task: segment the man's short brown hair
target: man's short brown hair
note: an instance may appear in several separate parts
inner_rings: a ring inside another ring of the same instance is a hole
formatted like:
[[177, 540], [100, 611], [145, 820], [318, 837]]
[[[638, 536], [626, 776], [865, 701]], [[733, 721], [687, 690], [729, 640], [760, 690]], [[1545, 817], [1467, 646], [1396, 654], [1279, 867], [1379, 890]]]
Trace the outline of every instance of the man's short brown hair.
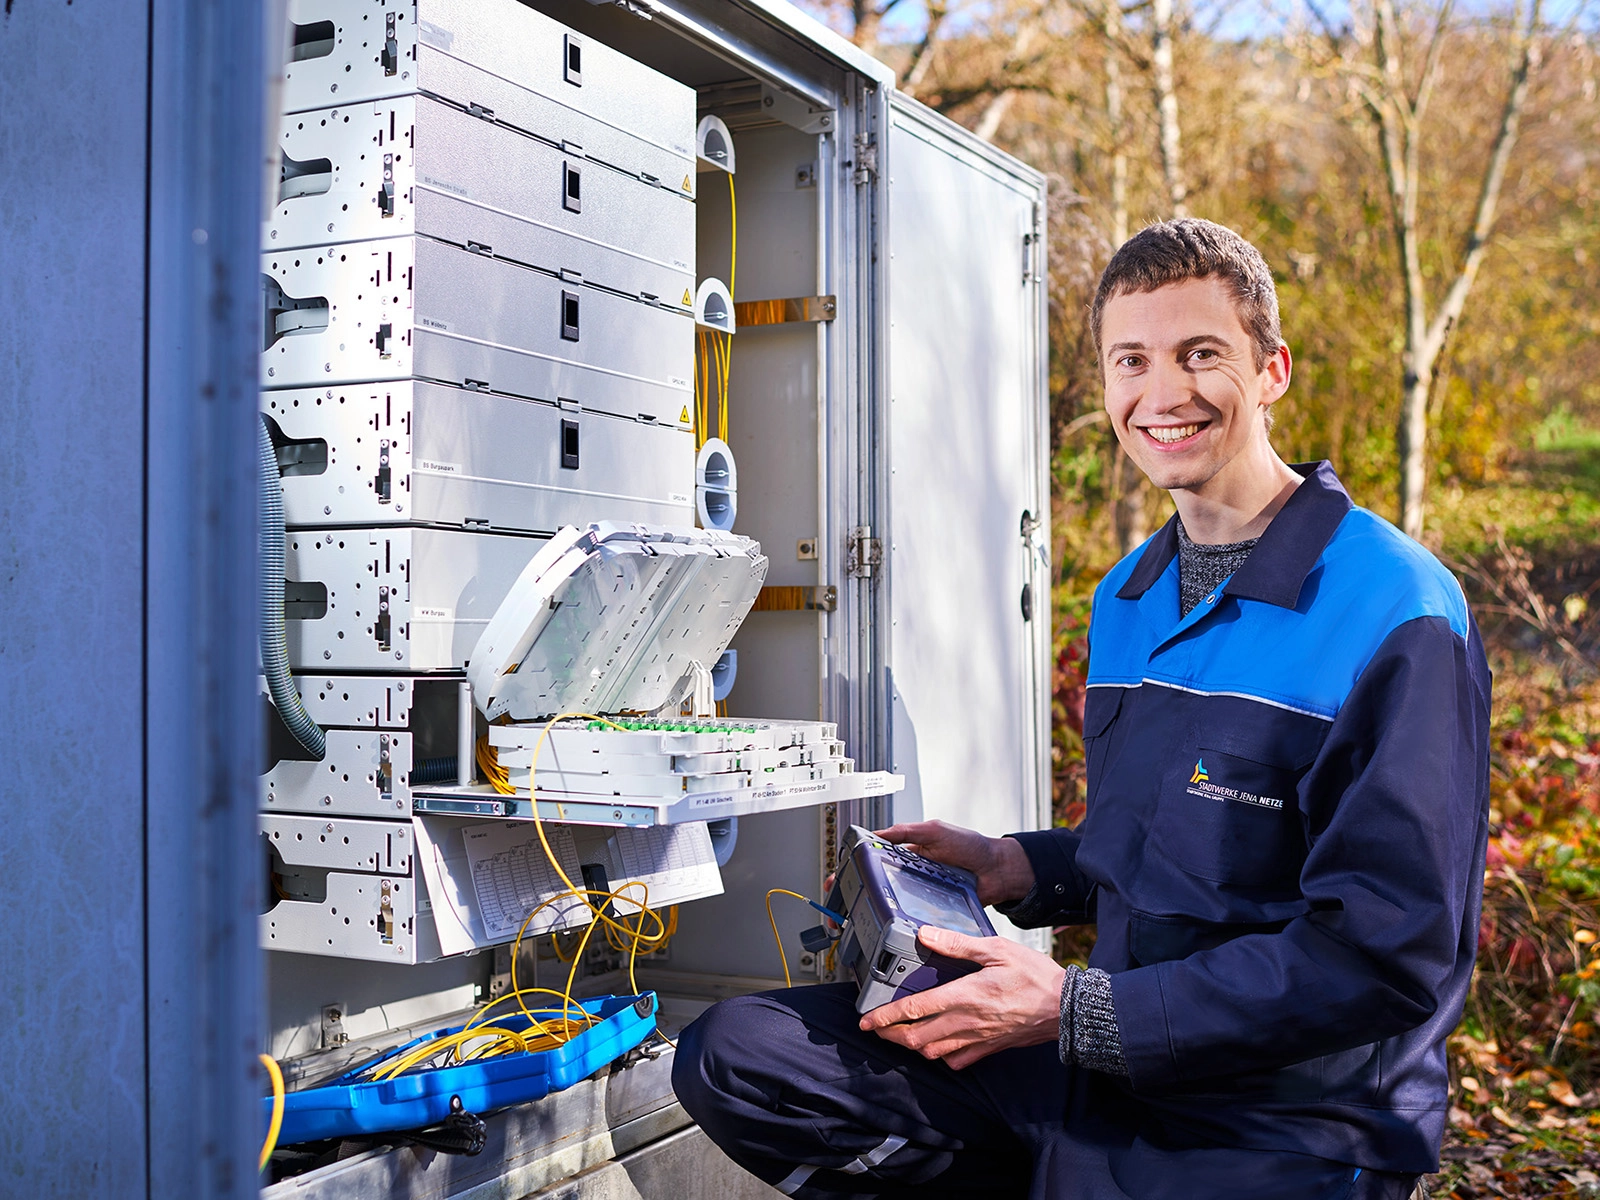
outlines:
[[1212, 222], [1195, 218], [1182, 218], [1146, 226], [1119, 248], [1102, 274], [1091, 310], [1091, 329], [1098, 357], [1102, 350], [1101, 335], [1104, 306], [1117, 294], [1146, 293], [1171, 284], [1211, 277], [1220, 278], [1231, 291], [1241, 323], [1255, 345], [1255, 367], [1259, 372], [1282, 343], [1277, 296], [1270, 268], [1258, 250], [1235, 232]]

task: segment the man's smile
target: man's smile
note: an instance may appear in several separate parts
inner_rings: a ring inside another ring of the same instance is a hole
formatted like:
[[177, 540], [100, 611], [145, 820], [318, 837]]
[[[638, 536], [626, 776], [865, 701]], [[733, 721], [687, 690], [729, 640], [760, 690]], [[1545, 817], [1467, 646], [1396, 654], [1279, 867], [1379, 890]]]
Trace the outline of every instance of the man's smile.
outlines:
[[1155, 441], [1165, 446], [1171, 446], [1193, 437], [1211, 422], [1207, 421], [1183, 425], [1163, 426], [1141, 426], [1142, 431]]

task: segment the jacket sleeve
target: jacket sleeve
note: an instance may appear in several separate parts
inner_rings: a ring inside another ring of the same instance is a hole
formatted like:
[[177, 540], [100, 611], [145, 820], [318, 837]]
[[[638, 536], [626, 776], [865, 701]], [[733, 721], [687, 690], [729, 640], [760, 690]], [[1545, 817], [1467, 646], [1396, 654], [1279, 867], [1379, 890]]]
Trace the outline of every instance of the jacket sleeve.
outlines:
[[1076, 830], [1054, 829], [1008, 834], [1021, 844], [1034, 870], [1036, 884], [1022, 900], [994, 906], [1014, 924], [1024, 929], [1061, 924], [1085, 924], [1093, 921], [1093, 884], [1077, 867], [1075, 862], [1080, 836]]
[[1113, 976], [1113, 998], [1131, 1082], [1136, 1090], [1159, 1089], [1210, 1077], [1272, 1069], [1390, 1037], [1423, 1024], [1442, 1007], [1462, 1004], [1475, 948], [1487, 829], [1489, 674], [1475, 627], [1460, 637], [1443, 618], [1423, 616], [1391, 632], [1359, 677], [1298, 790], [1311, 844], [1299, 881], [1308, 910], [1279, 931], [1248, 934], [1182, 959], [1136, 968]]

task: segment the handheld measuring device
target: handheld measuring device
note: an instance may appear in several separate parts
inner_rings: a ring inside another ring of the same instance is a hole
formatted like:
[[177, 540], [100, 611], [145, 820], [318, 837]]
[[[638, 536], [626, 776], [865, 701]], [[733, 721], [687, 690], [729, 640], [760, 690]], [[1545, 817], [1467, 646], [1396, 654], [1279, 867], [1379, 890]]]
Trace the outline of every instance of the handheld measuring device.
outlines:
[[826, 907], [846, 917], [839, 935], [839, 964], [854, 975], [860, 990], [855, 1009], [862, 1014], [895, 999], [941, 985], [978, 969], [977, 964], [936, 954], [919, 944], [917, 930], [927, 924], [976, 937], [996, 936], [978, 896], [976, 877], [967, 871], [931, 861], [857, 826], [850, 826], [842, 841], [839, 868]]

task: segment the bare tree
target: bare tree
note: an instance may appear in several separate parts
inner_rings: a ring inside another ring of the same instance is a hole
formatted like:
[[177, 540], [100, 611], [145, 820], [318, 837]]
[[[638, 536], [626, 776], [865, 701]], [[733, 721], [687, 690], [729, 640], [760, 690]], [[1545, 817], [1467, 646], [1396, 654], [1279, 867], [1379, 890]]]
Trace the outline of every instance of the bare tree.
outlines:
[[1453, 34], [1453, 0], [1442, 0], [1433, 12], [1418, 66], [1412, 69], [1401, 18], [1393, 0], [1373, 0], [1367, 28], [1360, 34], [1334, 26], [1316, 6], [1310, 7], [1319, 29], [1321, 60], [1344, 76], [1376, 134], [1405, 303], [1401, 409], [1396, 440], [1400, 468], [1399, 525], [1414, 539], [1422, 534], [1429, 399], [1446, 338], [1462, 313], [1489, 244], [1512, 149], [1516, 143], [1532, 74], [1539, 64], [1540, 0], [1519, 1], [1507, 27], [1506, 48], [1510, 69], [1506, 97], [1479, 184], [1473, 216], [1460, 253], [1446, 268], [1447, 287], [1430, 316], [1428, 279], [1423, 267], [1419, 223], [1422, 187], [1419, 157], [1427, 136], [1423, 123], [1439, 73], [1445, 42]]

